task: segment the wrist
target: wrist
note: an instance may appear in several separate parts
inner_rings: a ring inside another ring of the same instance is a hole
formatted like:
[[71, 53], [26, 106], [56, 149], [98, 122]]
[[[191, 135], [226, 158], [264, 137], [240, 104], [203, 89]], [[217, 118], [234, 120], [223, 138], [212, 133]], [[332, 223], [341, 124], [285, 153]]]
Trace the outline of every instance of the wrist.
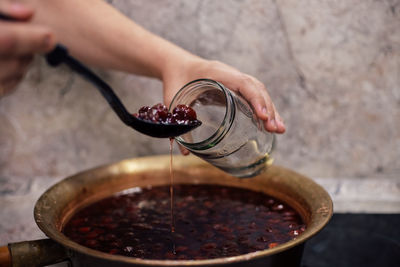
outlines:
[[187, 83], [191, 81], [196, 79], [203, 78], [205, 71], [209, 65], [209, 60], [204, 59], [195, 55], [188, 53], [188, 54], [179, 56], [179, 60], [171, 60], [165, 67], [162, 71], [162, 79], [164, 82], [172, 79], [180, 83], [180, 87]]

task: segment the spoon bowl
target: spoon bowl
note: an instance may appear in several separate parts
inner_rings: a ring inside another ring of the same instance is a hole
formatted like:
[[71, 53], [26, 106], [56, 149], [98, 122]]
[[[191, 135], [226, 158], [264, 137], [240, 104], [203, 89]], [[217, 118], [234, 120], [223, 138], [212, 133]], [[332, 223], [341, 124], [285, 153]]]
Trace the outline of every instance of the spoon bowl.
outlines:
[[152, 137], [161, 138], [171, 138], [182, 135], [188, 132], [201, 125], [201, 122], [197, 120], [192, 123], [188, 124], [172, 124], [156, 123], [136, 118], [135, 116], [131, 116], [132, 118], [132, 122], [128, 124], [134, 129], [144, 134]]

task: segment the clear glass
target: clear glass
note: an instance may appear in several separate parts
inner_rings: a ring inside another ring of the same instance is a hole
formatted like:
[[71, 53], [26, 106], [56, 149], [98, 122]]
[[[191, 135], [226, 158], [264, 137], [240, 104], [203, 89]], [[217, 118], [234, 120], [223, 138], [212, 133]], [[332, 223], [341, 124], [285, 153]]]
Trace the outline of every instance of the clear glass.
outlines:
[[243, 178], [255, 176], [265, 170], [272, 162], [271, 154], [275, 140], [274, 135], [264, 130], [263, 124], [256, 116], [248, 102], [240, 96], [229, 90], [220, 83], [207, 79], [199, 79], [191, 82], [184, 86], [175, 96], [170, 106], [170, 111], [179, 104], [185, 104], [191, 107], [196, 111], [198, 119], [202, 122], [201, 126], [182, 136], [176, 137], [176, 141], [194, 154], [215, 166], [234, 176]]

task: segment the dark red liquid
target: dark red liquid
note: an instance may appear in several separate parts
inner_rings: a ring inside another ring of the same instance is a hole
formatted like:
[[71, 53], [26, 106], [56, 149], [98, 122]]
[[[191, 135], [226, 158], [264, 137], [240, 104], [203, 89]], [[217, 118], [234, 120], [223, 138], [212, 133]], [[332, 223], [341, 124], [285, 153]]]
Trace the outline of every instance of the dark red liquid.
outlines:
[[[300, 217], [292, 208], [281, 202], [264, 194], [244, 189], [212, 185], [174, 185], [174, 204], [175, 232], [171, 233], [170, 186], [163, 186], [136, 190], [140, 192], [116, 195], [93, 204], [74, 215], [64, 228], [64, 234], [74, 241], [85, 246], [108, 253], [148, 259], [206, 259], [233, 256], [270, 248], [295, 238], [305, 230], [305, 226]], [[175, 254], [171, 250], [172, 243], [175, 243]]]
[[174, 179], [172, 165], [173, 167], [173, 153], [172, 155], [173, 149], [173, 144], [174, 140], [172, 137], [170, 140], [170, 185], [170, 204], [171, 224], [172, 244], [172, 253], [175, 254], [176, 254], [174, 238], [175, 226], [174, 207]]
[[159, 103], [151, 107], [145, 106], [140, 108], [138, 113], [132, 114], [140, 119], [156, 123], [171, 124], [183, 124], [188, 125], [197, 122], [197, 115], [195, 111], [190, 107], [186, 105], [181, 104], [176, 106], [171, 113], [165, 105]]

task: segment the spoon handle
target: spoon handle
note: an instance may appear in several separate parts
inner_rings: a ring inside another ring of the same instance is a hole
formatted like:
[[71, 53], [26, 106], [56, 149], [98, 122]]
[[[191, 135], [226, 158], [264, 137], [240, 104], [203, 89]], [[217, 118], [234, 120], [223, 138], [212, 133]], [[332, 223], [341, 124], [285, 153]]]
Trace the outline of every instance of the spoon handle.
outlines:
[[86, 66], [76, 59], [68, 54], [68, 50], [61, 44], [57, 44], [54, 50], [49, 53], [45, 55], [47, 63], [51, 66], [55, 67], [63, 63], [65, 64], [77, 73], [90, 82], [97, 88], [118, 116], [126, 125], [131, 126], [131, 121], [133, 116], [129, 113], [119, 98], [114, 92], [112, 88], [104, 81]]
[[[96, 86], [97, 88], [118, 116], [126, 125], [131, 126], [132, 124], [133, 117], [127, 110], [113, 90], [109, 85], [100, 78], [92, 71], [87, 67], [79, 61], [73, 57], [69, 55], [67, 48], [61, 44], [57, 44], [55, 48], [45, 56], [47, 62], [50, 66], [55, 67], [63, 63], [64, 63], [87, 80]], [[19, 21], [14, 18], [4, 14], [0, 13], [0, 20], [7, 21]]]
[[14, 18], [1, 13], [0, 14], [0, 20], [7, 21], [18, 21], [18, 20]]

